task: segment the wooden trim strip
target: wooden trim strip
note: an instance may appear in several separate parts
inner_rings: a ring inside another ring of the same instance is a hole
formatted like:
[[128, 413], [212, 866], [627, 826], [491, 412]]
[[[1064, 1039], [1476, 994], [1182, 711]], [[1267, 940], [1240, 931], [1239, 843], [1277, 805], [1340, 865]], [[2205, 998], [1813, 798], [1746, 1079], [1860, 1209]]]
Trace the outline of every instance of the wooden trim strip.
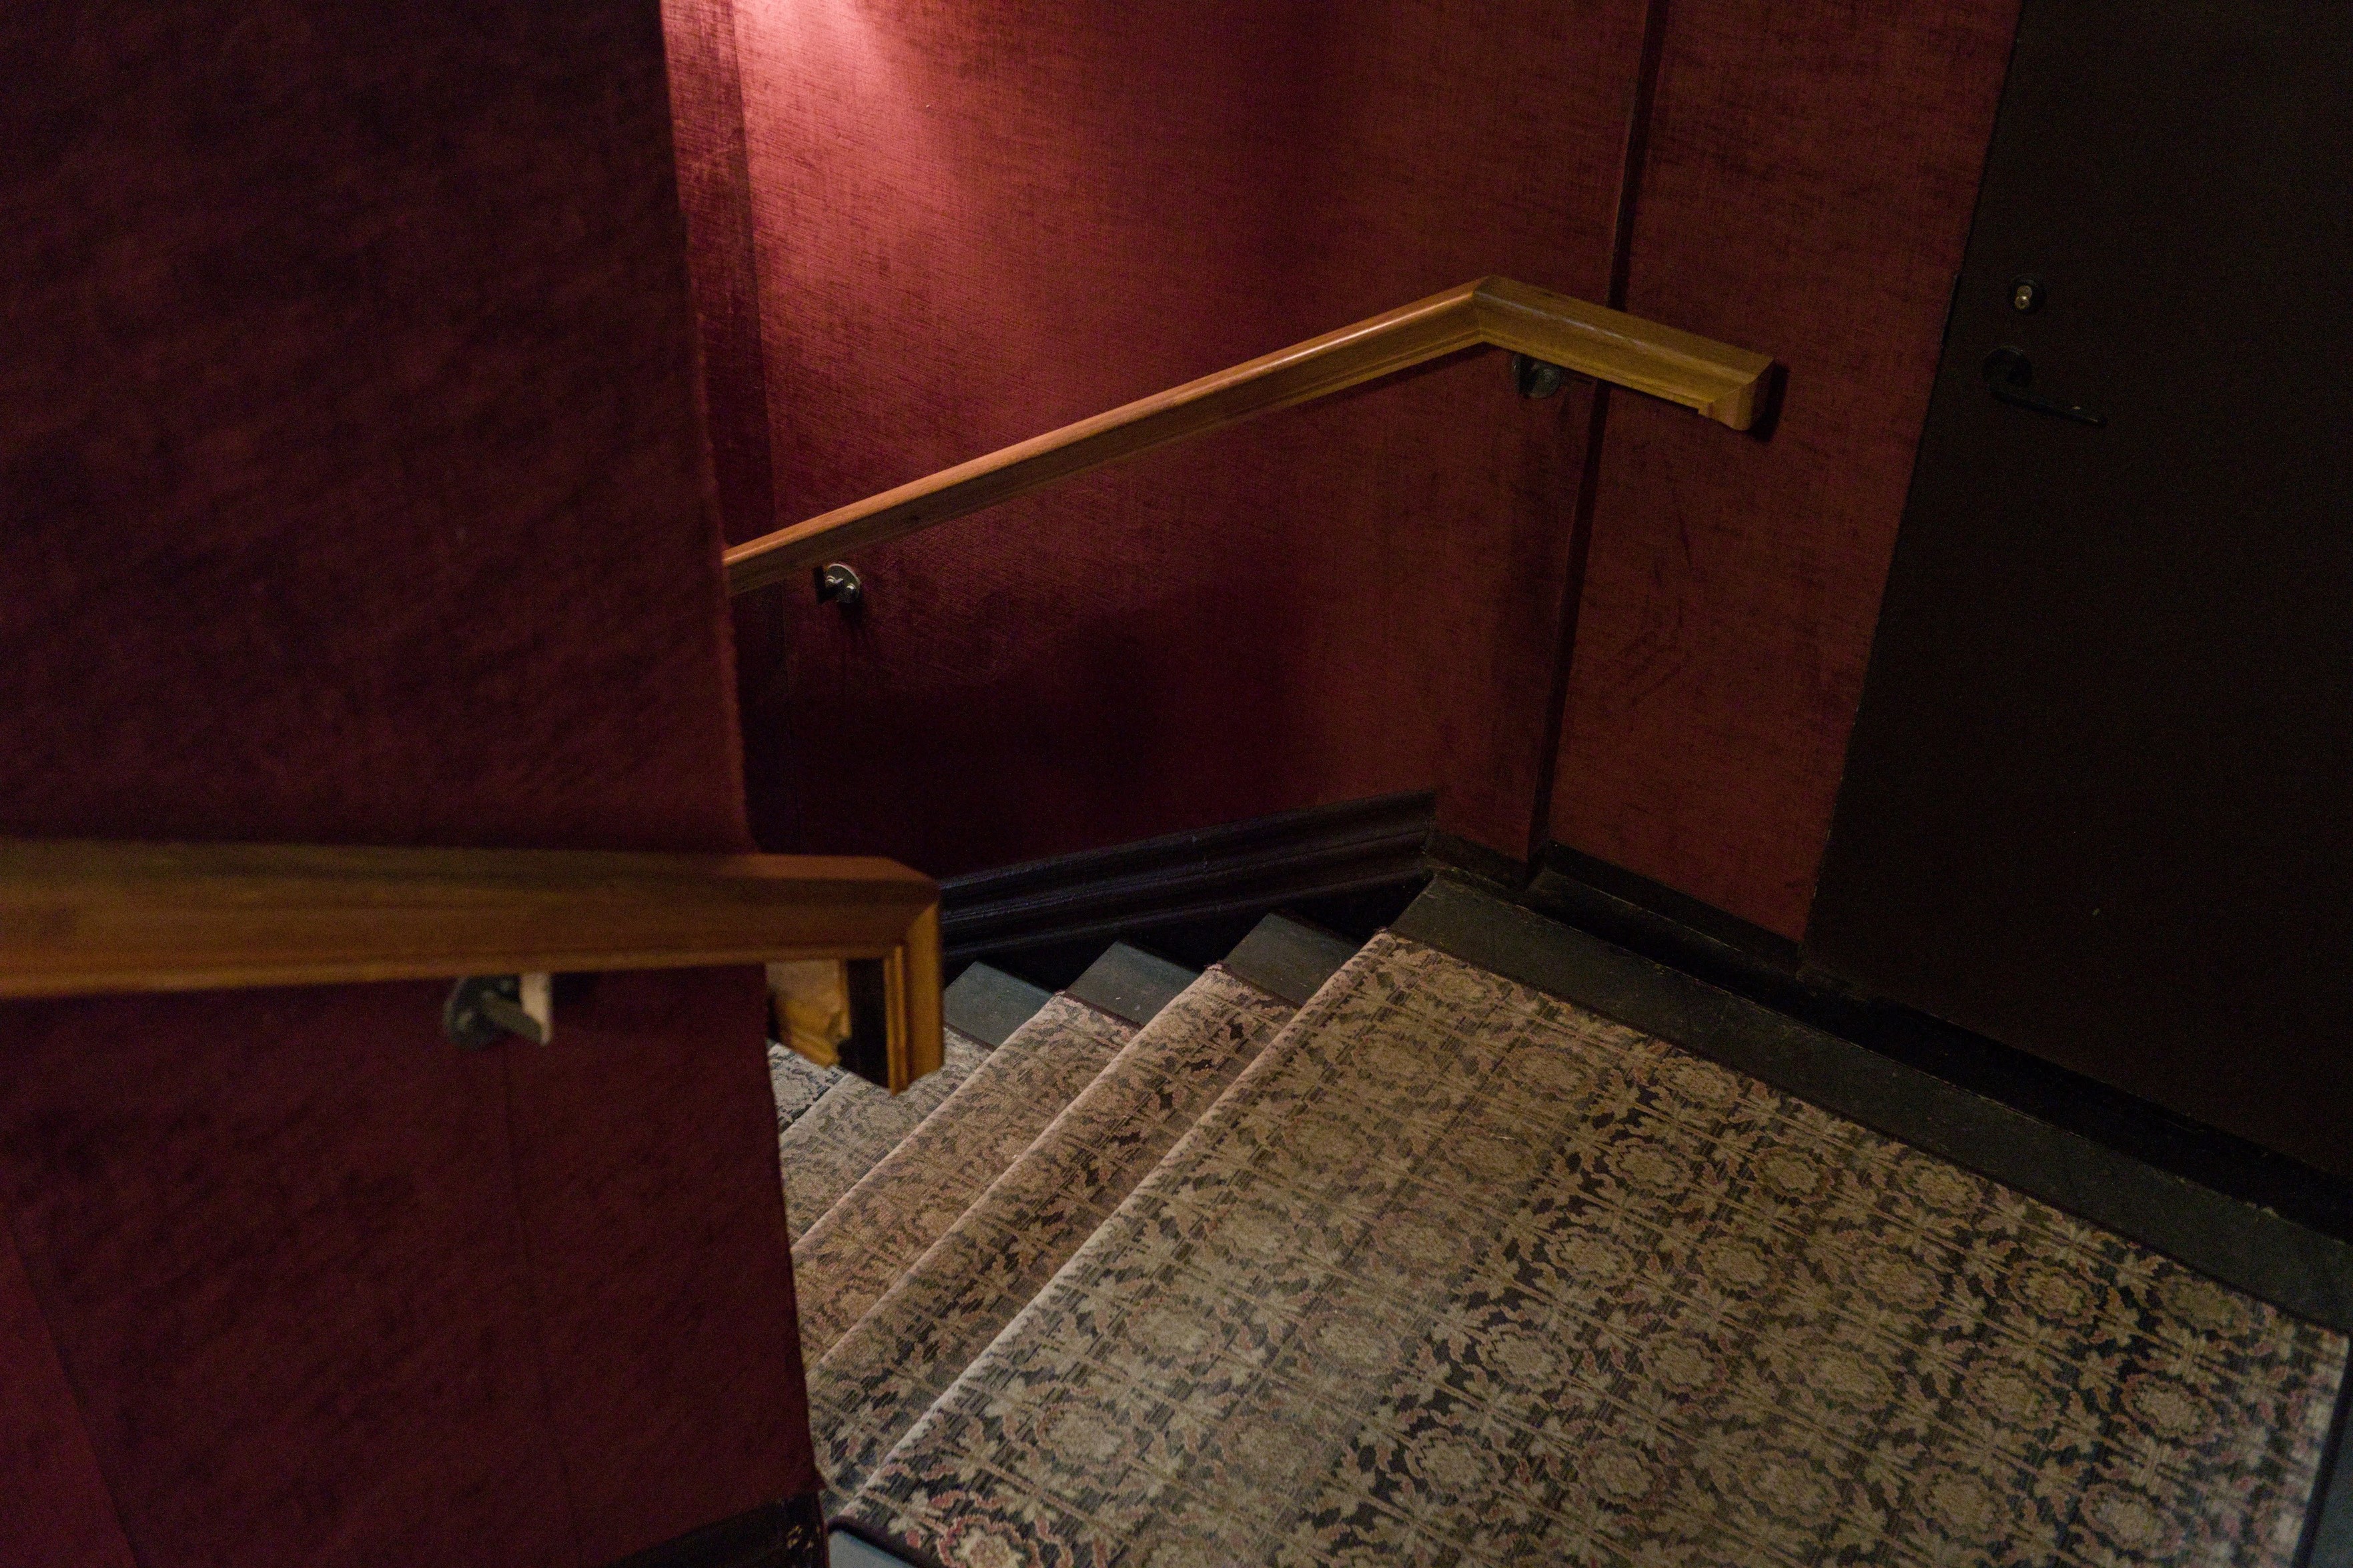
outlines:
[[1508, 279], [1490, 277], [989, 454], [734, 547], [725, 556], [731, 592], [741, 593], [779, 581], [846, 552], [916, 531], [1166, 445], [1323, 396], [1467, 349], [1491, 345], [1525, 353], [1590, 376], [1683, 405], [1736, 430], [1752, 426], [1771, 358]]
[[909, 924], [902, 941], [886, 961], [886, 982], [890, 1000], [887, 1089], [896, 1095], [942, 1065], [944, 1058], [944, 995], [939, 905], [935, 900]]

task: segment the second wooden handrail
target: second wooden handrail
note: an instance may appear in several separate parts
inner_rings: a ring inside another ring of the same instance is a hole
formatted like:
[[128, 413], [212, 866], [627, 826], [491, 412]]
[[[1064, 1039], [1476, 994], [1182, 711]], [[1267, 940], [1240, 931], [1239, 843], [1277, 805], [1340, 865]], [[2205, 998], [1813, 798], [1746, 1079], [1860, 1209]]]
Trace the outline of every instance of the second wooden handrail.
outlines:
[[731, 592], [760, 588], [853, 550], [911, 533], [1165, 445], [1346, 389], [1468, 348], [1493, 345], [1688, 407], [1735, 430], [1747, 430], [1756, 419], [1770, 357], [1506, 279], [1490, 277], [1094, 416], [735, 546], [725, 556]]

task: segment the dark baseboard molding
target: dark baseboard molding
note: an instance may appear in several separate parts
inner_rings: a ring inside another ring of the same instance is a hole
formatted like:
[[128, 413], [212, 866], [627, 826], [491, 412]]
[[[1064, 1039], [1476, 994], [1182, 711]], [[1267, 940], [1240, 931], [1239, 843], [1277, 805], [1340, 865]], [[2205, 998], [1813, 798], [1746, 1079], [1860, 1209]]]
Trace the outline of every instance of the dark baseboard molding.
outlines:
[[818, 1496], [811, 1494], [779, 1500], [702, 1528], [617, 1562], [609, 1568], [827, 1568], [827, 1531]]
[[1534, 876], [1521, 896], [1522, 902], [1625, 946], [1641, 942], [1671, 942], [1709, 965], [1744, 973], [1795, 973], [1802, 963], [1799, 944], [1663, 885], [1566, 846], [1548, 842], [1538, 856]]
[[[2068, 1132], [2339, 1240], [2353, 1241], [2353, 1184], [2017, 1049], [1893, 1003], [1860, 994], [1806, 965], [1800, 944], [1647, 879], [1560, 845], [1546, 845], [1533, 867], [1436, 829], [1433, 795], [1419, 793], [1343, 803], [976, 874], [943, 883], [943, 943], [951, 966], [986, 956], [1022, 972], [1024, 953], [1042, 959], [1031, 977], [1050, 989], [1068, 983], [1109, 941], [1125, 938], [1198, 967], [1241, 935], [1240, 923], [1266, 912], [1376, 889], [1397, 898], [1377, 915], [1384, 921], [1438, 871], [1462, 878], [1556, 921]], [[1203, 934], [1203, 952], [1187, 952], [1171, 937], [1191, 923]]]
[[2338, 1240], [2353, 1241], [2353, 1184], [2025, 1052], [1901, 1005], [1859, 994], [1804, 963], [1799, 944], [1621, 869], [1557, 846], [1548, 846], [1517, 902], [1553, 920], [1938, 1079], [2231, 1198], [2266, 1209]]
[[944, 959], [951, 964], [1040, 948], [1114, 939], [1163, 925], [1262, 912], [1302, 900], [1404, 886], [1428, 879], [1433, 863], [1424, 855], [1434, 831], [1434, 796], [1416, 794], [1336, 804], [946, 879], [941, 886]]

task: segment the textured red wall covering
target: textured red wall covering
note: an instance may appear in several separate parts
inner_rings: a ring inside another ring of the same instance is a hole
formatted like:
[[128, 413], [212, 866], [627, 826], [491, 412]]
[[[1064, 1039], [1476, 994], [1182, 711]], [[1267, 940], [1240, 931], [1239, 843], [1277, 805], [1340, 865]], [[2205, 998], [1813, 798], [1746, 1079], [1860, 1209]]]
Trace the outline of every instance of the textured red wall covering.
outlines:
[[[1642, 10], [1640, 0], [1274, 6], [1238, 0], [1154, 0], [1116, 7], [1039, 0], [1008, 6], [812, 0], [737, 7], [780, 510], [798, 518], [1491, 270], [1588, 296], [1604, 289]], [[787, 586], [788, 647], [743, 646], [755, 827], [772, 845], [891, 852], [939, 874], [1315, 803], [1440, 784], [1447, 826], [1520, 852], [1535, 817], [1586, 398], [1523, 405], [1493, 353], [1185, 447], [857, 557], [871, 603], [854, 626]]]
[[774, 527], [773, 472], [740, 67], [732, 0], [662, 0], [681, 204], [688, 225], [690, 262], [702, 373], [699, 384], [722, 516], [731, 535], [749, 536]]
[[[1537, 828], [1789, 935], [1802, 929], [2012, 23], [2015, 1], [1868, 7], [1743, 4], [1666, 6], [1661, 70], [1630, 241], [1630, 309], [1778, 354], [1791, 367], [1788, 406], [1771, 440], [1743, 439], [1630, 395], [1609, 409], [1567, 700], [1554, 756], [1545, 748], [1585, 401], [1514, 405], [1494, 362], [1471, 362], [1164, 455], [860, 556], [871, 607], [849, 624], [792, 584], [738, 605], [754, 827], [765, 842], [894, 853], [942, 874], [1383, 790], [1439, 786], [1445, 826], [1518, 855]], [[1156, 4], [1111, 10], [1033, 1], [1014, 10], [807, 0], [738, 6], [736, 21], [780, 513], [804, 516], [1481, 271], [1499, 270], [1594, 298], [1603, 295], [1644, 7], [1637, 4], [1323, 9]]]
[[1859, 6], [1742, 1], [1672, 7], [1631, 239], [1629, 310], [1771, 352], [1788, 365], [1788, 395], [1770, 441], [1697, 442], [1674, 411], [1621, 396], [1610, 407], [1550, 823], [1556, 837], [1793, 938], [1801, 934], [1828, 826], [2015, 20], [2016, 0]]
[[[662, 0], [681, 196], [688, 227], [690, 264], [702, 370], [700, 385], [723, 527], [731, 540], [753, 537], [776, 527], [771, 430], [738, 38], [733, 0]], [[786, 700], [784, 605], [779, 595], [765, 594], [739, 603], [735, 615], [743, 709], [779, 714]], [[745, 755], [745, 783], [752, 797], [769, 802], [787, 801], [794, 787], [773, 721]], [[789, 837], [771, 830], [763, 836], [774, 844]]]
[[[374, 10], [294, 0], [42, 1], [0, 16], [0, 833], [720, 849], [745, 844], [710, 472], [693, 408], [691, 336], [656, 0], [440, 0]], [[439, 986], [421, 984], [0, 1006], [0, 1202], [24, 1290], [0, 1278], [3, 1496], [37, 1487], [58, 1509], [14, 1517], [13, 1560], [161, 1564], [597, 1563], [811, 1483], [754, 973], [609, 977], [561, 1016], [555, 1046], [461, 1055], [438, 1037]], [[76, 1425], [119, 1514], [120, 1539], [94, 1521]]]
[[0, 1563], [68, 1563], [81, 1568], [132, 1568], [133, 1561], [63, 1369], [10, 1236], [0, 1228]]

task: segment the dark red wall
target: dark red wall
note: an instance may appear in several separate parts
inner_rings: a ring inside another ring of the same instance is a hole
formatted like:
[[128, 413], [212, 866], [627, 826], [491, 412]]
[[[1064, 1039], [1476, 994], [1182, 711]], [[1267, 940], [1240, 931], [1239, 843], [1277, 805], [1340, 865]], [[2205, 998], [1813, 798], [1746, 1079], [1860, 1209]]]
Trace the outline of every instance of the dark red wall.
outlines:
[[10, 1235], [0, 1234], [0, 1481], [9, 1503], [0, 1510], [0, 1562], [18, 1563], [55, 1563], [90, 1568], [131, 1568], [133, 1561], [57, 1351]]
[[1602, 299], [1648, 18], [1661, 22], [1657, 93], [1623, 255], [1633, 310], [1778, 355], [1791, 368], [1781, 428], [1761, 442], [1629, 395], [1609, 411], [1566, 713], [1555, 708], [1586, 396], [1521, 405], [1493, 354], [1207, 441], [857, 557], [872, 605], [852, 626], [790, 584], [739, 609], [754, 829], [771, 844], [887, 850], [940, 874], [1383, 790], [1438, 787], [1445, 826], [1515, 856], [1548, 832], [1787, 934], [1802, 927], [2016, 4], [1905, 5], [1374, 5], [1347, 7], [870, 5], [818, 0], [736, 11], [779, 521], [792, 521], [1486, 270]]
[[[0, 359], [0, 834], [724, 849], [746, 843], [710, 469], [695, 410], [691, 331], [656, 0], [594, 0], [561, 8], [480, 0], [399, 7], [42, 0], [0, 17], [0, 270], [10, 279]], [[43, 1500], [0, 1528], [7, 1561], [164, 1564], [598, 1563], [811, 1483], [754, 971], [604, 978], [547, 1047], [460, 1054], [439, 1036], [440, 985], [413, 984], [0, 1006], [0, 1387], [6, 1388], [0, 1495]]]
[[[1493, 270], [1586, 295], [1606, 288], [1641, 0], [1462, 6], [1409, 0], [1339, 8], [1185, 0], [986, 7], [822, 3], [737, 9], [780, 510], [813, 513], [1060, 424]], [[768, 842], [890, 851], [941, 874], [1192, 826], [1444, 781], [1448, 826], [1525, 848], [1543, 768], [1586, 395], [1524, 405], [1500, 355], [1482, 355], [1360, 395], [1230, 433], [860, 556], [871, 611], [851, 627], [795, 584], [773, 594], [790, 635], [773, 653], [745, 636], [744, 673], [757, 828]]]

